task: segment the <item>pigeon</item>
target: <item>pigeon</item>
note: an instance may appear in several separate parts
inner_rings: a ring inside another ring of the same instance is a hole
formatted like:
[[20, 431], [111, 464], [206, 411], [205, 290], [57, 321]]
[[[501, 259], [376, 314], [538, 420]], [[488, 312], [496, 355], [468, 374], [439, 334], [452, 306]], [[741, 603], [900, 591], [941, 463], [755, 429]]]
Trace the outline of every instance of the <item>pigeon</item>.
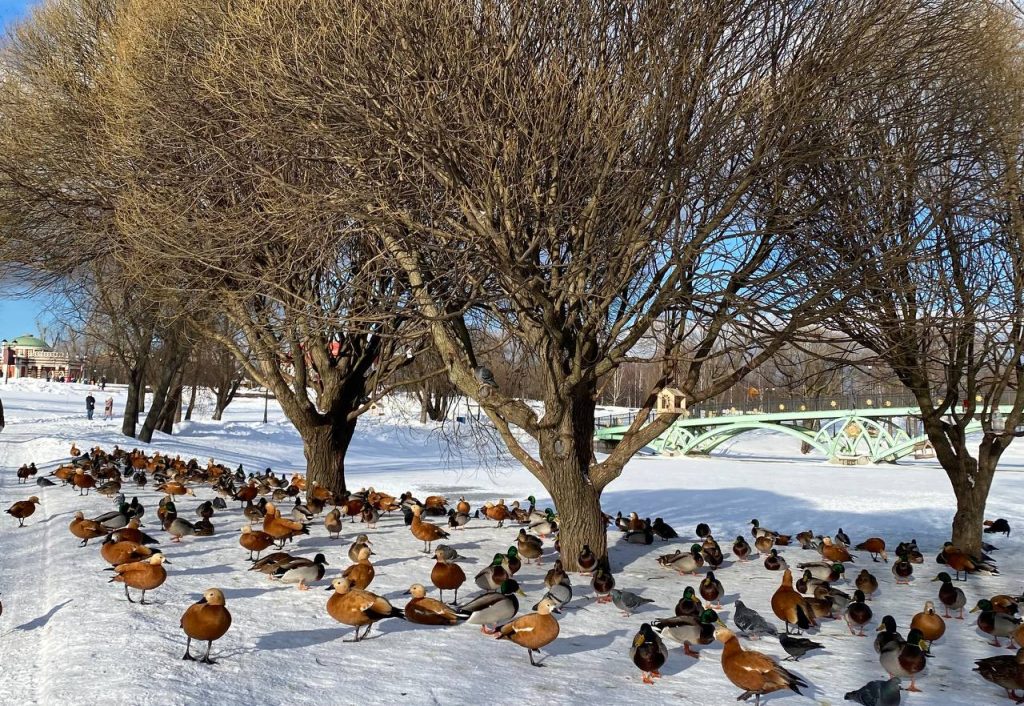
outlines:
[[901, 703], [900, 677], [893, 677], [888, 680], [875, 680], [854, 691], [847, 692], [843, 698], [847, 701], [852, 701], [867, 706], [897, 706]]
[[755, 639], [765, 636], [777, 636], [777, 628], [770, 623], [754, 610], [747, 607], [740, 599], [735, 602], [735, 612], [733, 617], [733, 621], [740, 630], [749, 637]]
[[790, 656], [783, 661], [791, 660], [797, 661], [808, 652], [817, 649], [825, 648], [823, 644], [815, 642], [809, 639], [786, 634], [779, 635], [779, 640], [782, 647]]
[[46, 477], [39, 476], [41, 477], [37, 477], [36, 482], [37, 486], [46, 487], [56, 485]]
[[612, 598], [612, 602], [627, 615], [631, 615], [633, 610], [645, 604], [654, 603], [653, 599], [644, 598], [638, 595], [628, 591], [623, 591], [613, 588], [610, 592]]
[[467, 560], [466, 557], [459, 555], [455, 549], [445, 544], [440, 544], [435, 547], [435, 556], [447, 563], [463, 560], [463, 561]]
[[478, 381], [484, 385], [492, 387], [497, 387], [497, 383], [491, 370], [484, 366], [479, 366], [474, 369], [474, 374]]

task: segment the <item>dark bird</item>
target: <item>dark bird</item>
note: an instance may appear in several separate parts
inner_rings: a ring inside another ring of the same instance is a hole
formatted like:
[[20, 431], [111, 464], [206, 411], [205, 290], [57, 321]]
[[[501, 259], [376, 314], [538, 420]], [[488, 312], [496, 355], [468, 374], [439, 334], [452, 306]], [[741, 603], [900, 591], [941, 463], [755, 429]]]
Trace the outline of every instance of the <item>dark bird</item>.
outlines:
[[778, 635], [780, 643], [783, 648], [790, 656], [786, 660], [798, 661], [802, 657], [808, 652], [817, 649], [823, 649], [824, 645], [809, 639], [786, 634]]
[[854, 691], [847, 692], [843, 698], [847, 701], [852, 701], [867, 706], [897, 706], [901, 703], [900, 677], [893, 677], [888, 680], [875, 680]]
[[983, 531], [986, 533], [1001, 533], [1008, 537], [1011, 531], [1010, 525], [1006, 519], [1000, 518], [994, 521], [985, 521], [985, 526]]
[[652, 527], [655, 534], [664, 540], [667, 541], [678, 537], [678, 533], [661, 518], [659, 517], [654, 520]]
[[661, 676], [659, 670], [666, 663], [668, 651], [663, 641], [654, 631], [649, 623], [643, 623], [633, 640], [630, 652], [631, 659], [634, 663], [643, 673], [643, 682], [647, 684], [654, 684], [653, 679]]
[[754, 610], [749, 608], [741, 601], [737, 600], [735, 603], [735, 611], [733, 617], [733, 621], [738, 628], [749, 637], [756, 639], [763, 636], [777, 636], [777, 628], [771, 624], [764, 618]]

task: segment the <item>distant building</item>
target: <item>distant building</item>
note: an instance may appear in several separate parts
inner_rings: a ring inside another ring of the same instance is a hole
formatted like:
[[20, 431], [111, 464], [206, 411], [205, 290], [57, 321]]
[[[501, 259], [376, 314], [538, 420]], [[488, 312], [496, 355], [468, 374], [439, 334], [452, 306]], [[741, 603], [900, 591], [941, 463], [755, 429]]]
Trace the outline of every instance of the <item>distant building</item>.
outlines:
[[79, 362], [72, 362], [68, 355], [54, 350], [42, 340], [30, 334], [26, 334], [0, 341], [0, 368], [5, 379], [31, 378], [42, 379], [49, 377], [53, 380], [70, 377], [75, 378], [83, 376], [83, 365]]

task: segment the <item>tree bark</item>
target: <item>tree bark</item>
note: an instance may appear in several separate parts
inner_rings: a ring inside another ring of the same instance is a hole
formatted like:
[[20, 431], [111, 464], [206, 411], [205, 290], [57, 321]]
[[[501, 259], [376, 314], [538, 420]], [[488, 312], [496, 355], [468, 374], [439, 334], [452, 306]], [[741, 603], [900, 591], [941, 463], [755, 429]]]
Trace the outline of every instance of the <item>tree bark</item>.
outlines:
[[998, 456], [982, 452], [977, 461], [969, 459], [967, 473], [946, 473], [950, 477], [957, 503], [957, 509], [953, 519], [951, 542], [961, 550], [976, 556], [982, 554], [983, 528], [987, 499], [998, 460]]
[[187, 357], [187, 351], [182, 355], [172, 356], [170, 360], [166, 360], [154, 388], [154, 398], [148, 413], [138, 437], [140, 441], [147, 443], [151, 442], [153, 433], [157, 429], [162, 417], [169, 393], [180, 366]]
[[307, 463], [307, 492], [312, 492], [313, 482], [332, 491], [337, 499], [341, 498], [347, 490], [345, 480], [345, 457], [356, 427], [356, 420], [347, 420], [347, 414], [336, 414], [331, 416], [323, 416], [315, 422], [303, 425], [299, 429], [303, 442], [304, 453]]
[[128, 393], [125, 407], [121, 433], [126, 436], [135, 438], [137, 429], [138, 417], [144, 405], [145, 385], [145, 367], [141, 365], [128, 369]]

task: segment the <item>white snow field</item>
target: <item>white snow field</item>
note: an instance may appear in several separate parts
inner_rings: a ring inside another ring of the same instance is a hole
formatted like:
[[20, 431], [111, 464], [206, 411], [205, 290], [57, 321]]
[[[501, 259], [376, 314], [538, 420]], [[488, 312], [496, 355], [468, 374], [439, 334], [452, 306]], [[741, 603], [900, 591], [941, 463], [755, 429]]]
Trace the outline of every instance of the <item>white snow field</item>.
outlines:
[[[155, 518], [158, 494], [151, 486], [137, 495], [148, 509], [143, 520], [171, 563], [166, 584], [146, 595], [151, 605], [129, 604], [120, 584], [111, 584], [95, 539], [83, 549], [67, 529], [76, 509], [91, 517], [112, 509], [110, 500], [94, 493], [81, 499], [71, 487], [19, 485], [14, 470], [32, 460], [46, 473], [67, 457], [71, 446], [137, 446], [117, 433], [121, 423], [85, 420], [86, 386], [16, 381], [0, 388], [8, 425], [0, 435], [0, 509], [37, 494], [42, 503], [23, 529], [6, 513], [0, 516], [0, 704], [286, 704], [632, 703], [729, 704], [741, 693], [721, 672], [719, 644], [702, 647], [697, 661], [672, 642], [662, 679], [646, 686], [627, 653], [641, 622], [670, 615], [685, 586], [699, 583], [658, 567], [656, 556], [690, 544], [698, 521], [709, 522], [727, 557], [718, 575], [728, 592], [720, 615], [729, 625], [737, 597], [776, 624], [769, 602], [781, 575], [765, 570], [761, 560], [733, 562], [730, 549], [737, 534], [749, 536], [750, 520], [790, 534], [806, 529], [831, 535], [841, 526], [856, 542], [877, 534], [891, 545], [916, 537], [927, 560], [914, 568], [913, 585], [895, 587], [889, 565], [872, 563], [865, 551], [839, 587], [851, 593], [856, 567], [869, 566], [881, 583], [868, 638], [852, 637], [843, 621], [828, 621], [810, 635], [827, 647], [788, 665], [811, 685], [802, 696], [782, 691], [763, 699], [768, 704], [839, 704], [845, 692], [886, 676], [872, 647], [874, 628], [885, 613], [894, 616], [902, 634], [926, 600], [937, 600], [935, 554], [948, 534], [954, 500], [947, 480], [935, 462], [843, 468], [801, 455], [789, 437], [741, 436], [726, 453], [712, 458], [645, 458], [635, 460], [604, 494], [604, 510], [664, 518], [683, 538], [649, 546], [629, 544], [611, 527], [611, 557], [618, 586], [655, 600], [627, 618], [611, 604], [595, 604], [588, 578], [573, 575], [574, 599], [560, 617], [561, 635], [545, 649], [544, 669], [530, 667], [524, 648], [481, 634], [477, 626], [427, 627], [392, 619], [377, 624], [365, 643], [342, 642], [353, 633], [326, 614], [328, 581], [348, 565], [347, 548], [362, 530], [374, 540], [376, 577], [369, 587], [401, 607], [411, 583], [429, 584], [432, 564], [397, 512], [371, 530], [347, 523], [340, 541], [330, 541], [320, 519], [287, 550], [307, 557], [323, 551], [330, 565], [325, 579], [304, 593], [252, 571], [237, 538], [244, 519], [236, 502], [213, 517], [216, 534], [172, 543]], [[390, 412], [361, 421], [347, 461], [349, 487], [371, 486], [392, 493], [463, 495], [477, 508], [484, 500], [537, 498], [542, 508], [549, 504], [539, 483], [512, 462], [447, 453], [436, 428]], [[271, 423], [262, 425], [263, 399], [236, 400], [222, 422], [192, 421], [146, 448], [253, 470], [303, 471], [300, 438], [271, 402]], [[1007, 703], [1005, 692], [971, 672], [975, 659], [1010, 651], [991, 647], [970, 616], [964, 621], [950, 620], [918, 685], [924, 692], [903, 695], [903, 703], [918, 705]], [[213, 649], [216, 666], [181, 660], [185, 643], [179, 616], [208, 587], [222, 588], [235, 622]], [[447, 542], [476, 562], [464, 566], [469, 579], [458, 597], [475, 594], [472, 576], [513, 543], [519, 527], [474, 519]], [[997, 474], [987, 513], [1024, 530], [1024, 443], [1018, 442]], [[1021, 539], [995, 538], [1000, 576], [972, 576], [964, 586], [969, 601], [1022, 589]], [[520, 601], [525, 612], [543, 595], [543, 573], [552, 565], [550, 541], [542, 567], [524, 566], [516, 577], [529, 597]], [[177, 503], [180, 515], [195, 521], [195, 505], [215, 495], [202, 487]], [[814, 552], [786, 546], [782, 552], [791, 565], [820, 558]], [[786, 656], [776, 641], [742, 642], [781, 658]], [[124, 391], [113, 390], [118, 411], [124, 406]], [[99, 412], [110, 389], [97, 396]]]

